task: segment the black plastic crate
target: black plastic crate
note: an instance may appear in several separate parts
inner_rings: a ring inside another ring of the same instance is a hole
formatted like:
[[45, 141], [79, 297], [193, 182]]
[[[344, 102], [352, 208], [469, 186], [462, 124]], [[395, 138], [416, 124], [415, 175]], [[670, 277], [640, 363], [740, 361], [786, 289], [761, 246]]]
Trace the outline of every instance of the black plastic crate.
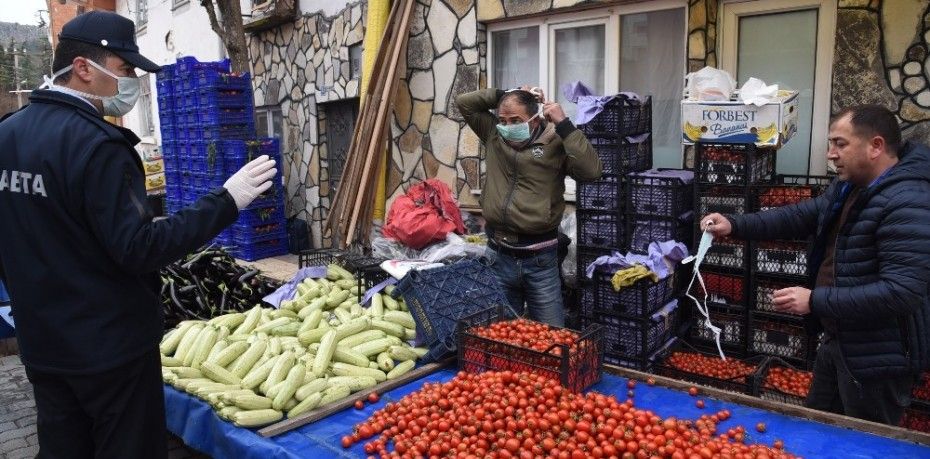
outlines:
[[576, 200], [577, 208], [583, 210], [591, 210], [621, 212], [625, 210], [625, 205], [626, 201], [624, 192], [623, 177], [606, 176], [601, 180], [590, 182], [581, 182], [577, 183], [576, 194]]
[[813, 355], [813, 341], [807, 334], [804, 328], [803, 320], [797, 316], [792, 317], [778, 314], [771, 314], [759, 312], [751, 312], [749, 322], [749, 351], [758, 354], [770, 355], [803, 361], [810, 360]]
[[774, 277], [763, 277], [755, 276], [753, 284], [753, 309], [756, 311], [772, 313], [778, 314], [779, 313], [774, 304], [773, 299], [774, 292], [781, 289], [798, 286], [800, 282], [793, 282], [787, 279]]
[[651, 96], [646, 96], [643, 101], [638, 101], [619, 93], [611, 100], [605, 104], [602, 111], [587, 123], [578, 126], [586, 136], [608, 135], [627, 136], [651, 132], [652, 116], [652, 101]]
[[779, 175], [775, 177], [775, 183], [767, 185], [755, 185], [752, 194], [752, 211], [761, 211], [793, 204], [820, 196], [825, 191], [832, 181], [831, 177], [823, 176]]
[[[745, 310], [715, 306], [708, 304], [708, 310], [711, 322], [715, 326], [721, 329], [720, 343], [739, 348], [746, 348], [747, 319]], [[715, 343], [715, 336], [711, 329], [706, 326], [705, 317], [695, 310], [694, 317], [694, 322], [690, 333], [693, 340], [702, 341], [706, 343]]]
[[[734, 270], [746, 270], [749, 266], [749, 262], [750, 248], [747, 242], [731, 238], [715, 238], [701, 265]], [[697, 235], [698, 241], [702, 233], [698, 232]]]
[[629, 200], [628, 212], [637, 214], [676, 218], [692, 209], [693, 187], [693, 172], [683, 170], [660, 169], [631, 173], [626, 177]]
[[651, 354], [668, 341], [674, 332], [678, 323], [679, 313], [678, 309], [679, 305], [678, 300], [673, 300], [648, 317], [641, 319], [630, 318], [614, 313], [601, 310], [596, 310], [592, 316], [586, 316], [583, 323], [598, 323], [604, 328], [603, 337], [605, 352], [633, 359], [639, 359]]
[[731, 214], [741, 215], [750, 212], [749, 196], [745, 187], [711, 186], [713, 187], [698, 187], [698, 192], [697, 203], [698, 213], [702, 216], [712, 213]]
[[628, 227], [625, 233], [629, 235], [629, 245], [630, 251], [643, 254], [648, 253], [649, 245], [653, 242], [661, 242], [672, 240], [684, 243], [687, 247], [692, 247], [692, 227], [693, 213], [689, 212], [679, 217], [666, 218], [662, 217], [636, 215], [632, 214], [627, 215], [626, 219]]
[[465, 260], [447, 266], [409, 272], [397, 285], [392, 295], [396, 297], [403, 297], [416, 323], [416, 333], [421, 345], [429, 347], [429, 352], [423, 357], [424, 361], [437, 361], [456, 350], [456, 325], [462, 319], [497, 305], [507, 305], [508, 301], [492, 269], [476, 260]]
[[915, 400], [909, 407], [905, 409], [899, 425], [904, 428], [921, 432], [930, 433], [930, 404], [926, 404]]
[[802, 406], [809, 391], [813, 376], [809, 369], [796, 366], [777, 357], [767, 359], [763, 364], [758, 374], [757, 391], [760, 398], [787, 404]]
[[808, 275], [808, 255], [809, 243], [804, 241], [760, 241], [752, 252], [753, 261], [752, 265], [757, 273], [778, 275], [803, 277]]
[[659, 346], [659, 348], [651, 354], [633, 357], [614, 353], [607, 351], [604, 354], [604, 364], [631, 369], [639, 371], [654, 372], [657, 361], [664, 353], [668, 347], [675, 345], [676, 339], [673, 337], [665, 343]]
[[749, 280], [743, 276], [730, 274], [720, 273], [709, 270], [701, 270], [702, 279], [706, 288], [706, 292], [699, 282], [694, 282], [692, 286], [691, 295], [702, 301], [706, 293], [708, 304], [712, 303], [721, 306], [736, 309], [748, 307], [747, 296]]
[[[656, 374], [675, 379], [744, 394], [755, 395], [755, 382], [762, 363], [766, 359], [757, 357], [746, 359], [742, 359], [727, 355], [727, 362], [722, 362], [716, 352], [706, 352], [679, 340], [676, 345], [668, 347], [658, 358], [654, 370]], [[733, 375], [728, 377], [718, 377], [705, 374], [724, 365], [730, 366]]]
[[578, 246], [576, 254], [577, 270], [577, 279], [584, 282], [588, 282], [590, 281], [586, 275], [587, 267], [593, 263], [597, 259], [602, 256], [607, 256], [611, 255], [612, 249], [595, 248], [580, 246]]
[[301, 252], [298, 257], [299, 267], [302, 268], [313, 266], [326, 266], [332, 263], [338, 263], [345, 252], [341, 250], [333, 249], [309, 249]]
[[773, 179], [775, 168], [775, 154], [774, 149], [758, 148], [753, 144], [727, 144], [698, 142], [696, 149], [697, 181], [706, 184], [737, 185], [750, 185], [762, 182], [769, 182]]
[[577, 220], [577, 244], [583, 246], [605, 248], [622, 249], [625, 245], [625, 231], [623, 215], [616, 212], [599, 212], [578, 210], [576, 214]]
[[602, 164], [602, 175], [607, 176], [621, 177], [631, 172], [643, 171], [652, 168], [652, 145], [651, 138], [641, 142], [632, 142], [621, 136], [613, 135], [609, 136], [587, 136], [599, 157]]
[[459, 368], [463, 371], [474, 373], [486, 371], [502, 371], [529, 372], [550, 377], [559, 381], [562, 386], [576, 392], [580, 392], [601, 380], [604, 347], [603, 346], [603, 328], [596, 324], [586, 326], [572, 345], [554, 344], [543, 352], [488, 338], [475, 333], [475, 328], [488, 326], [494, 323], [511, 319], [503, 306], [497, 305], [460, 318], [456, 327]]
[[582, 293], [582, 311], [584, 315], [595, 317], [601, 314], [612, 314], [635, 318], [649, 317], [666, 304], [677, 294], [675, 279], [675, 273], [654, 283], [651, 279], [641, 279], [632, 286], [616, 291], [611, 282], [613, 272], [595, 271], [594, 278], [590, 291], [593, 295], [593, 302], [583, 301], [592, 297]]

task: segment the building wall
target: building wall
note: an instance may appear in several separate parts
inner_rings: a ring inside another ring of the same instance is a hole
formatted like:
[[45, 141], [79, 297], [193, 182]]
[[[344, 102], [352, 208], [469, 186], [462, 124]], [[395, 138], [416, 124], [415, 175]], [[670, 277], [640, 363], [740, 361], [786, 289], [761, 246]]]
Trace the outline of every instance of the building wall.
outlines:
[[358, 97], [359, 82], [350, 76], [349, 47], [362, 42], [366, 2], [343, 3], [343, 8], [334, 15], [317, 12], [302, 15], [293, 23], [248, 36], [256, 107], [280, 105], [285, 123], [284, 134], [287, 138], [288, 151], [283, 152], [284, 174], [287, 190], [286, 211], [288, 216], [295, 216], [309, 223], [314, 247], [329, 243], [322, 235], [322, 225], [330, 208], [331, 190], [329, 185], [326, 118], [324, 103]]
[[59, 0], [47, 0], [46, 2], [49, 13], [50, 22], [49, 26], [53, 47], [57, 45], [59, 35], [64, 24], [71, 20], [77, 15], [80, 8], [83, 8], [85, 12], [96, 10], [115, 11], [115, 0], [66, 0], [64, 4]]
[[930, 0], [897, 1], [863, 0], [840, 0], [838, 6], [836, 44], [833, 68], [833, 85], [832, 112], [835, 113], [848, 106], [863, 103], [877, 103], [897, 113], [905, 137], [926, 144], [930, 143]]

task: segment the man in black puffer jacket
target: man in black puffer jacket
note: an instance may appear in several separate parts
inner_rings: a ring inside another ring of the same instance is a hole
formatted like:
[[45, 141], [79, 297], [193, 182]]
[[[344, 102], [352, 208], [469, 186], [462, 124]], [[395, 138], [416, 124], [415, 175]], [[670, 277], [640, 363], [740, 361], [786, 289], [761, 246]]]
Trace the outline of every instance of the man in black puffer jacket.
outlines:
[[819, 197], [790, 206], [748, 215], [708, 215], [702, 219], [702, 226], [716, 237], [731, 235], [739, 238], [761, 240], [815, 238], [809, 258], [809, 284], [775, 291], [772, 299], [780, 311], [804, 316], [808, 332], [825, 334], [825, 341], [818, 351], [812, 386], [806, 402], [806, 406], [896, 426], [909, 402], [916, 375], [930, 366], [930, 296], [927, 291], [930, 278], [930, 152], [925, 146], [901, 142], [901, 133], [893, 114], [880, 106], [859, 106], [842, 111], [830, 125], [828, 158], [836, 165], [838, 179]]

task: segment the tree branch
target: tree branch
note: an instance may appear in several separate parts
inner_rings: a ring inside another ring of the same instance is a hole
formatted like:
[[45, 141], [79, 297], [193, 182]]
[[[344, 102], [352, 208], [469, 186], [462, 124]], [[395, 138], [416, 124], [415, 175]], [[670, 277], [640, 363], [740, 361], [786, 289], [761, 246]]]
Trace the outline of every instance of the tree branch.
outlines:
[[211, 27], [215, 33], [220, 36], [221, 39], [224, 43], [228, 41], [226, 31], [219, 25], [216, 12], [214, 7], [213, 0], [201, 0], [201, 5], [206, 9]]

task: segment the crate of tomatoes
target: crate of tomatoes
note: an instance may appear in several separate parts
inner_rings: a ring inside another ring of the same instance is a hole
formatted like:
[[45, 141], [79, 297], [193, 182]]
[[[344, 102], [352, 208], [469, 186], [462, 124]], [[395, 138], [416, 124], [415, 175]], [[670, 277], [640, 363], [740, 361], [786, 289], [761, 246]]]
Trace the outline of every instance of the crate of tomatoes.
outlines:
[[498, 371], [523, 371], [548, 376], [559, 381], [564, 387], [574, 391], [580, 391], [600, 381], [603, 358], [602, 327], [594, 323], [579, 332], [521, 318], [512, 319], [506, 316], [504, 307], [499, 305], [475, 313], [460, 320], [457, 327], [458, 359], [460, 369], [473, 373], [491, 370]]
[[930, 433], [930, 407], [927, 403], [915, 400], [909, 407], [905, 409], [900, 424], [901, 427], [912, 430], [926, 433]]
[[783, 403], [802, 406], [809, 392], [812, 382], [813, 376], [812, 372], [792, 365], [776, 356], [767, 360], [759, 373], [758, 386], [758, 394], [762, 399], [777, 401]]
[[920, 376], [918, 382], [913, 386], [912, 395], [913, 399], [922, 401], [930, 404], [930, 372], [923, 372]]
[[676, 345], [668, 348], [663, 355], [658, 356], [654, 372], [662, 376], [726, 390], [733, 392], [754, 395], [754, 383], [758, 371], [766, 357], [754, 357], [747, 359], [741, 359], [729, 356], [725, 360], [715, 353], [702, 351], [684, 342], [680, 342]]

